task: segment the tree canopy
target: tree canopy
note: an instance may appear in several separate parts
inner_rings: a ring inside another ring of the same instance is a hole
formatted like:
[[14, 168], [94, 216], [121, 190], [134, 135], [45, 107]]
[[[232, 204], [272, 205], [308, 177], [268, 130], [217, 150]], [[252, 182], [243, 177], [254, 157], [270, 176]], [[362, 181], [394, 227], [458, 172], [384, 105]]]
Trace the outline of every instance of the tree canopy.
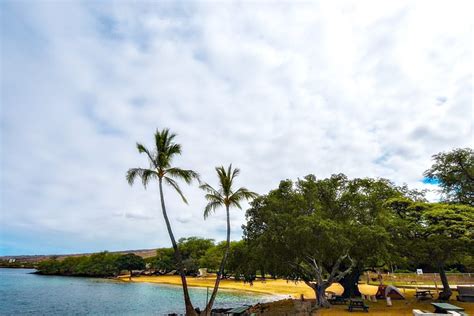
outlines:
[[[389, 198], [403, 196], [403, 192], [387, 180], [366, 178], [349, 180], [344, 174], [336, 174], [327, 179], [317, 180], [315, 176], [309, 175], [295, 183], [289, 180], [281, 181], [278, 188], [254, 200], [246, 214], [247, 223], [244, 227], [244, 237], [253, 249], [260, 252], [260, 257], [265, 259], [255, 264], [273, 274], [307, 282], [314, 282], [319, 293], [325, 293], [321, 287], [323, 276], [328, 277], [332, 282], [342, 279], [354, 268], [360, 269], [381, 264], [389, 257], [388, 250], [391, 240], [386, 228], [389, 223], [388, 218], [389, 213], [383, 202]], [[324, 302], [325, 297], [318, 297]], [[327, 287], [331, 284], [323, 284]]]
[[474, 253], [474, 208], [467, 205], [461, 205], [437, 203], [416, 202], [406, 199], [391, 199], [386, 202], [395, 215], [390, 230], [397, 253], [408, 260], [417, 264], [427, 264], [434, 265], [439, 271], [444, 290], [440, 295], [440, 299], [449, 299], [451, 293], [445, 273], [446, 264], [458, 262], [467, 255]]
[[433, 156], [434, 164], [423, 174], [429, 179], [438, 181], [444, 194], [445, 201], [450, 202], [466, 204], [474, 206], [474, 151], [469, 148], [461, 148], [446, 152], [442, 152]]

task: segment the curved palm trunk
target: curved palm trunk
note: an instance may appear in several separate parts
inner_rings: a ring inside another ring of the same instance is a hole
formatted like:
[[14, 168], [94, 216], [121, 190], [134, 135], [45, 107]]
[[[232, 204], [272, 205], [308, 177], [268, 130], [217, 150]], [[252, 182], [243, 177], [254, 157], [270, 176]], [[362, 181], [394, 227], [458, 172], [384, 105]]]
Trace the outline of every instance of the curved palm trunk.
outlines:
[[185, 273], [183, 267], [181, 254], [177, 245], [167, 214], [165, 205], [163, 192], [162, 185], [162, 180], [160, 177], [159, 182], [159, 186], [161, 203], [163, 215], [172, 244], [174, 250], [174, 254], [177, 262], [177, 267], [181, 278], [184, 296], [185, 305], [186, 309], [186, 315], [191, 316], [197, 315], [196, 311], [195, 311], [191, 301], [189, 295]]
[[225, 265], [229, 251], [230, 247], [230, 224], [229, 207], [230, 206], [226, 205], [227, 223], [227, 231], [226, 248], [225, 253], [220, 265], [219, 271], [218, 271], [213, 291], [211, 295], [211, 297], [205, 309], [204, 313], [206, 316], [211, 315], [211, 310], [217, 294], [221, 278], [223, 274]]

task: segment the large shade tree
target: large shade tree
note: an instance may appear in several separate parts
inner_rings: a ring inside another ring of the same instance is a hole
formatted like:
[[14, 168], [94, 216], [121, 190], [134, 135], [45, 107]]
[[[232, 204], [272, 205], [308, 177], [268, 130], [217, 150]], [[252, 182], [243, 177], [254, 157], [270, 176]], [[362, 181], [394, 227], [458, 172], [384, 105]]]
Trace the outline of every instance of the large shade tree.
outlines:
[[378, 269], [386, 265], [391, 258], [390, 245], [390, 237], [385, 230], [389, 223], [388, 218], [389, 212], [384, 203], [387, 199], [397, 197], [416, 194], [408, 189], [396, 187], [393, 183], [385, 179], [360, 178], [348, 179], [344, 174], [336, 174], [328, 178], [316, 180], [313, 176], [297, 182], [297, 189], [302, 195], [308, 209], [314, 209], [318, 216], [329, 219], [345, 227], [353, 244], [350, 254], [356, 264], [340, 281], [345, 290], [343, 295], [348, 297], [361, 295], [356, 284], [364, 271]]
[[390, 199], [387, 203], [394, 213], [393, 223], [389, 229], [393, 237], [397, 252], [402, 256], [417, 264], [429, 264], [438, 269], [443, 287], [439, 295], [439, 300], [448, 300], [452, 294], [446, 274], [445, 268], [447, 264], [455, 262], [474, 252], [474, 208], [467, 205], [462, 205], [438, 203], [414, 202], [408, 199]]
[[249, 191], [246, 187], [234, 188], [234, 183], [235, 179], [241, 171], [237, 168], [232, 169], [232, 163], [227, 169], [222, 166], [215, 168], [218, 176], [218, 188], [216, 189], [206, 183], [202, 184], [201, 187], [206, 193], [205, 197], [208, 202], [204, 210], [204, 217], [205, 219], [219, 207], [224, 207], [226, 212], [227, 232], [225, 251], [218, 270], [213, 291], [204, 312], [206, 315], [210, 315], [218, 290], [220, 281], [223, 274], [230, 248], [230, 235], [231, 231], [230, 224], [230, 207], [236, 207], [241, 209], [241, 202], [244, 200], [250, 200], [258, 196], [256, 193]]
[[199, 175], [195, 171], [172, 166], [173, 160], [176, 156], [181, 155], [181, 145], [174, 142], [176, 135], [170, 132], [169, 129], [164, 129], [155, 131], [154, 140], [154, 149], [149, 149], [139, 143], [136, 144], [139, 154], [145, 154], [148, 159], [149, 164], [149, 168], [132, 168], [127, 171], [126, 178], [129, 184], [132, 186], [136, 178], [140, 179], [146, 189], [151, 180], [158, 181], [159, 192], [162, 212], [173, 247], [178, 269], [182, 283], [186, 312], [187, 315], [196, 315], [189, 295], [183, 263], [182, 257], [175, 238], [172, 229], [168, 216], [164, 198], [163, 183], [175, 190], [185, 203], [188, 203], [176, 180], [182, 180], [189, 185], [194, 179], [199, 180]]
[[[266, 270], [272, 274], [303, 281], [314, 290], [320, 306], [327, 306], [324, 290], [334, 282], [342, 282], [348, 295], [354, 295], [360, 274], [364, 269], [383, 265], [388, 258], [389, 236], [386, 230], [388, 210], [382, 203], [388, 198], [403, 194], [387, 180], [379, 179], [356, 179], [350, 180], [341, 173], [326, 179], [317, 180], [314, 176], [309, 175], [293, 184], [290, 180], [280, 182], [279, 188], [271, 191], [266, 195], [255, 199], [247, 213], [247, 224], [244, 228], [244, 237], [255, 251], [261, 251], [260, 257], [265, 258]], [[350, 280], [345, 284], [344, 279]]]
[[141, 257], [132, 253], [128, 253], [117, 258], [116, 263], [119, 269], [121, 270], [125, 270], [129, 271], [129, 280], [131, 280], [133, 272], [133, 270], [140, 270], [145, 268], [145, 260]]
[[444, 195], [445, 201], [470, 205], [474, 207], [474, 151], [470, 148], [460, 148], [447, 152], [442, 152], [433, 156], [434, 162], [430, 169], [426, 170], [424, 174], [428, 179], [438, 181]]

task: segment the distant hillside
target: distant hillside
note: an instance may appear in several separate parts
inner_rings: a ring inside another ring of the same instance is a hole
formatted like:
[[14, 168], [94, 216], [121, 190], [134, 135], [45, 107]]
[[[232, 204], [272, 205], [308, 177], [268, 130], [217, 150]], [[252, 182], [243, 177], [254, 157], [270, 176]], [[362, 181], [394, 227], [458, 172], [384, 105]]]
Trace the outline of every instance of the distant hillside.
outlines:
[[[8, 256], [0, 256], [0, 262], [9, 261], [13, 258], [15, 262], [20, 262], [32, 264], [45, 260], [52, 258], [57, 258], [58, 260], [62, 260], [65, 258], [69, 257], [86, 256], [94, 253], [78, 253], [80, 254], [44, 255], [30, 255]], [[156, 255], [156, 249], [141, 249], [139, 250], [134, 250], [114, 251], [109, 253], [125, 254], [129, 253], [133, 253], [144, 258], [152, 257]]]

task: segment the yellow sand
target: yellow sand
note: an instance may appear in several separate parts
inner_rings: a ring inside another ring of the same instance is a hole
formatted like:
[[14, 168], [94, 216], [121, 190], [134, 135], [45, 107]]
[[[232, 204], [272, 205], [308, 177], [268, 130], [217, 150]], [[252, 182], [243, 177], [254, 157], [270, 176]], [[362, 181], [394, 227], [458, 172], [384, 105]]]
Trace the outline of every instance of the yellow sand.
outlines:
[[[314, 298], [314, 291], [302, 282], [297, 283], [289, 281], [269, 279], [265, 281], [256, 281], [251, 285], [242, 281], [228, 280], [222, 280], [220, 284], [220, 289], [256, 292], [273, 295], [290, 296], [294, 298], [300, 298], [300, 294], [304, 294], [305, 298]], [[415, 289], [401, 289], [407, 299], [405, 300], [393, 300], [393, 307], [387, 307], [385, 300], [379, 300], [376, 302], [366, 302], [370, 307], [370, 311], [367, 315], [381, 316], [384, 315], [390, 316], [401, 315], [411, 316], [413, 309], [430, 310], [435, 310], [431, 305], [432, 300], [424, 301], [419, 301], [414, 298]], [[141, 276], [132, 278], [132, 282], [145, 282], [175, 285], [181, 285], [181, 280], [179, 276]], [[322, 316], [329, 315], [351, 315], [355, 313], [348, 313], [346, 305], [336, 305], [329, 309], [324, 309], [317, 311], [316, 315]], [[188, 277], [187, 279], [189, 286], [198, 287], [213, 287], [215, 280], [215, 276], [204, 278]], [[375, 295], [378, 286], [373, 286], [360, 283], [359, 288], [362, 294], [369, 295]], [[458, 306], [463, 307], [468, 314], [474, 315], [474, 304], [470, 303], [460, 302], [453, 300], [451, 303]], [[343, 287], [337, 283], [326, 289], [340, 295], [343, 293]], [[123, 276], [119, 278], [127, 283], [129, 281], [128, 276]]]
[[[242, 282], [244, 281], [226, 280], [221, 280], [219, 288], [222, 289], [256, 292], [268, 294], [290, 296], [294, 298], [299, 298], [302, 293], [307, 298], [315, 298], [314, 292], [312, 289], [302, 282], [295, 283], [295, 282], [278, 279], [277, 280], [269, 279], [265, 281], [254, 281], [252, 286], [251, 284]], [[164, 284], [181, 285], [181, 280], [179, 276], [172, 275], [174, 276], [147, 276], [133, 277], [131, 282], [144, 282]], [[215, 277], [214, 276], [204, 278], [200, 277], [187, 277], [188, 285], [194, 287], [214, 287]], [[335, 293], [341, 295], [343, 291], [343, 287], [338, 283], [330, 286], [327, 290]], [[122, 276], [120, 279], [127, 282], [129, 281], [128, 276]]]

